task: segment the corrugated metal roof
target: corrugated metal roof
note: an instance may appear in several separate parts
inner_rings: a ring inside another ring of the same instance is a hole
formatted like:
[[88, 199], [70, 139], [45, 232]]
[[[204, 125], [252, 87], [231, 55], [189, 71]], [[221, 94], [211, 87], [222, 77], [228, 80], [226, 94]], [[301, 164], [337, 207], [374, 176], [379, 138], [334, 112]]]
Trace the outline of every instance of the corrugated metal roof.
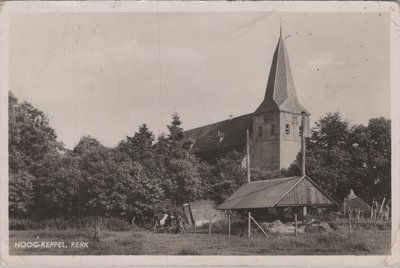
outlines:
[[247, 183], [243, 185], [223, 202], [217, 209], [235, 209], [256, 208], [260, 208], [273, 207], [277, 201], [281, 198], [299, 182], [303, 177], [291, 177], [267, 180]]
[[[334, 199], [333, 199], [312, 180], [307, 176], [301, 177], [295, 176], [291, 177], [281, 178], [247, 183], [243, 185], [230, 196], [220, 205], [216, 208], [223, 210], [261, 208], [270, 208], [276, 205], [304, 179], [308, 180], [311, 183], [325, 196], [332, 202], [331, 205], [338, 205]], [[313, 205], [312, 203], [307, 205]]]

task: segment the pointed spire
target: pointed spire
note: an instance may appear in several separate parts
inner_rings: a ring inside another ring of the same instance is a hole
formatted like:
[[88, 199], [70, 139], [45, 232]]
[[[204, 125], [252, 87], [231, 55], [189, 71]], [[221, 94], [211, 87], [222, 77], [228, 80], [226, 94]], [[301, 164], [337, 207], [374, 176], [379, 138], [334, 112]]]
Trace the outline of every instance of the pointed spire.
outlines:
[[288, 56], [282, 36], [282, 25], [280, 22], [280, 34], [276, 48], [274, 53], [266, 89], [266, 92], [264, 100], [255, 113], [261, 113], [271, 111], [283, 111], [299, 113], [304, 112], [309, 115], [308, 112], [298, 101], [292, 75]]
[[280, 40], [282, 37], [282, 22], [280, 18]]

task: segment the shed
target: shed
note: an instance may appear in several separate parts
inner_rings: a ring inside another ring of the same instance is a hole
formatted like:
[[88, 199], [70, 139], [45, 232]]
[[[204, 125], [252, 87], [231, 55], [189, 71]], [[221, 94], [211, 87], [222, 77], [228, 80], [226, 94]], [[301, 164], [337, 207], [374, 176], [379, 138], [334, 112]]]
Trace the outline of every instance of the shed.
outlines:
[[354, 193], [353, 189], [351, 189], [349, 194], [344, 200], [343, 209], [344, 211], [349, 210], [354, 212], [357, 211], [361, 211], [365, 213], [367, 213], [371, 211], [371, 206], [365, 202], [365, 201], [360, 198]]
[[305, 207], [309, 206], [318, 207], [322, 207], [337, 206], [337, 203], [313, 181], [307, 176], [295, 176], [293, 177], [280, 178], [262, 181], [250, 182], [243, 185], [224, 201], [217, 209], [224, 210], [250, 209], [261, 208], [288, 207]]
[[197, 227], [209, 222], [210, 219], [213, 222], [225, 219], [225, 212], [216, 209], [216, 203], [210, 200], [200, 200], [198, 201], [190, 202], [183, 205], [186, 216], [189, 223], [191, 224], [195, 223]]

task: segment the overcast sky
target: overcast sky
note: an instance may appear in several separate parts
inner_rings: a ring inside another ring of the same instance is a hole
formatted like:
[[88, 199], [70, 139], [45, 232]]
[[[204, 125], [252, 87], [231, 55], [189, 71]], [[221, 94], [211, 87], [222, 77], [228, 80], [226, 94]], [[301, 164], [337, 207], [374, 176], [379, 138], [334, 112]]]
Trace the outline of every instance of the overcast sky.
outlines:
[[132, 135], [141, 123], [147, 123], [156, 136], [165, 130], [173, 112], [180, 113], [185, 130], [229, 118], [230, 114], [237, 116], [255, 111], [263, 99], [273, 53], [278, 40], [280, 18], [283, 26], [283, 35], [288, 37], [286, 43], [299, 101], [310, 111], [312, 123], [326, 113], [338, 111], [352, 123], [367, 123], [369, 118], [382, 116], [390, 118], [390, 77], [389, 20], [386, 13], [281, 13], [277, 12], [209, 13], [126, 13], [77, 13], [27, 14], [13, 15], [10, 21], [10, 89], [20, 101], [28, 101], [49, 116], [51, 125], [68, 148], [72, 148], [82, 135], [91, 135], [107, 146], [114, 146], [127, 135]]

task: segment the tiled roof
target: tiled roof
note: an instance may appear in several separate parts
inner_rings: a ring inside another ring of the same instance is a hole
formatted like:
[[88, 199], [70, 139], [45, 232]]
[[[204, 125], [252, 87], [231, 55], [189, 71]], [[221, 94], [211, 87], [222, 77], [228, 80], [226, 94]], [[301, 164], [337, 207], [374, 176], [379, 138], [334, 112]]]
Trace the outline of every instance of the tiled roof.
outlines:
[[245, 115], [215, 123], [186, 131], [184, 132], [185, 138], [192, 139], [195, 141], [194, 148], [199, 150], [204, 151], [215, 149], [219, 149], [246, 144], [246, 131], [248, 128], [251, 132], [253, 121], [253, 114], [247, 114]]

